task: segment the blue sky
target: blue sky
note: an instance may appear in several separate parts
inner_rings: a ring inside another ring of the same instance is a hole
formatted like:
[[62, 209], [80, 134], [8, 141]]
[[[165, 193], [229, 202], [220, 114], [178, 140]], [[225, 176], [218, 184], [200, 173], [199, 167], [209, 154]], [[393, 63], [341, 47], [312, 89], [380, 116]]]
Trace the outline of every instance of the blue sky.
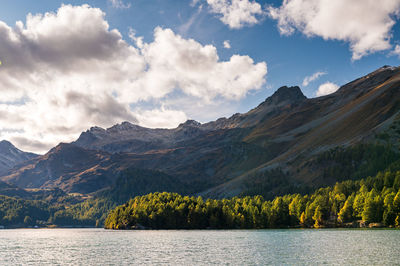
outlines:
[[[45, 50], [37, 53], [31, 47], [27, 53], [34, 59], [35, 71], [22, 67], [30, 63], [12, 64], [16, 57], [10, 57], [9, 53], [18, 42], [7, 43], [0, 33], [0, 74], [23, 73], [31, 78], [24, 83], [11, 82], [0, 84], [0, 90], [12, 84], [14, 92], [24, 87], [18, 95], [5, 91], [5, 98], [0, 101], [0, 111], [13, 118], [17, 112], [21, 121], [37, 119], [44, 126], [33, 123], [29, 126], [6, 120], [0, 121], [0, 137], [9, 139], [24, 149], [42, 152], [61, 141], [69, 141], [77, 137], [81, 131], [92, 125], [107, 127], [125, 120], [153, 127], [173, 127], [188, 118], [205, 122], [238, 112], [245, 112], [256, 106], [282, 85], [299, 85], [306, 97], [316, 97], [319, 87], [325, 84], [328, 91], [370, 72], [384, 65], [399, 65], [400, 46], [396, 51], [400, 38], [398, 20], [400, 5], [397, 0], [386, 1], [376, 4], [371, 1], [354, 0], [345, 7], [346, 1], [337, 1], [334, 7], [325, 0], [262, 1], [236, 0], [253, 8], [254, 21], [246, 21], [247, 16], [240, 17], [240, 12], [247, 11], [234, 9], [235, 0], [204, 0], [192, 1], [168, 0], [122, 0], [70, 1], [46, 0], [39, 1], [16, 0], [3, 2], [0, 11], [0, 19], [9, 29], [15, 29], [16, 21], [22, 21], [27, 32], [39, 34], [25, 45], [30, 46], [40, 38], [39, 30], [27, 27], [27, 16], [52, 12], [55, 17], [63, 4], [75, 7], [87, 4], [85, 12], [96, 8], [104, 13], [103, 20], [109, 24], [108, 33], [115, 28], [121, 35], [121, 40], [138, 50], [146, 58], [166, 46], [159, 44], [149, 56], [139, 47], [137, 41], [150, 45], [155, 43], [155, 29], [159, 28], [160, 40], [182, 38], [182, 49], [201, 49], [209, 44], [214, 48], [205, 53], [218, 56], [217, 63], [230, 62], [233, 55], [240, 55], [243, 60], [238, 63], [254, 71], [254, 80], [245, 80], [247, 88], [229, 93], [229, 86], [221, 88], [207, 80], [207, 73], [199, 75], [192, 71], [187, 75], [194, 75], [191, 80], [177, 80], [182, 77], [174, 78], [175, 85], [165, 90], [157, 83], [162, 96], [152, 94], [148, 79], [141, 81], [139, 91], [133, 95], [119, 90], [117, 81], [109, 92], [100, 84], [98, 88], [80, 76], [68, 79], [83, 68], [86, 74], [85, 55], [77, 61], [75, 70], [65, 62], [70, 57], [75, 58], [83, 52], [76, 48], [57, 49], [47, 55]], [[73, 100], [73, 90], [82, 85], [78, 93], [86, 93], [78, 99], [88, 99], [78, 105], [67, 101], [61, 105], [66, 96]], [[128, 70], [114, 70], [122, 75], [133, 75], [130, 79], [121, 81], [122, 87], [129, 91], [129, 82], [135, 79], [131, 64]], [[57, 79], [51, 70], [58, 67], [70, 76]], [[76, 30], [81, 25], [93, 23], [87, 16], [75, 25], [71, 25], [71, 30]], [[90, 102], [97, 90], [105, 93], [102, 101]], [[79, 117], [71, 120], [70, 116], [77, 116], [75, 111], [85, 104], [93, 107], [77, 112]], [[55, 94], [46, 103], [39, 101], [50, 92]], [[303, 80], [318, 72], [317, 77], [306, 85]], [[361, 12], [346, 17], [346, 12], [353, 9]], [[45, 111], [65, 114], [69, 117], [49, 115]], [[85, 112], [99, 112], [87, 119], [83, 116]], [[140, 73], [153, 66], [144, 58], [146, 67]], [[224, 48], [224, 41], [229, 41], [230, 49]], [[68, 30], [50, 33], [58, 36]], [[168, 75], [181, 75], [185, 72], [172, 72]], [[46, 92], [40, 92], [40, 86], [48, 87]], [[220, 86], [236, 82], [229, 79]], [[261, 63], [266, 65], [266, 73], [262, 72]], [[193, 103], [203, 102], [197, 108], [193, 108]], [[95, 107], [105, 105], [102, 112]], [[191, 46], [187, 41], [191, 39], [196, 43]], [[186, 89], [176, 88], [185, 83]], [[249, 57], [253, 62], [243, 63]], [[38, 106], [47, 106], [38, 112]], [[55, 53], [65, 53], [65, 58]], [[43, 21], [41, 30], [46, 31]], [[110, 72], [98, 74], [108, 76]], [[51, 40], [48, 36], [41, 41]], [[75, 84], [70, 89], [67, 84]], [[94, 59], [87, 56], [89, 62]], [[118, 76], [112, 80], [121, 80]], [[57, 90], [52, 86], [61, 86]], [[171, 84], [167, 79], [164, 84]]]

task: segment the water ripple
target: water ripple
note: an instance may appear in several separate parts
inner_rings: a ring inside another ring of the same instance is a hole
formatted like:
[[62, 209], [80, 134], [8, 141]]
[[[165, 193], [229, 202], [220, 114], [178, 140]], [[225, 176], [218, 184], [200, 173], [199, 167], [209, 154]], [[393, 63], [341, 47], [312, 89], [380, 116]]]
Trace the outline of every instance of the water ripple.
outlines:
[[167, 264], [172, 265], [208, 265], [212, 264], [227, 265], [358, 265], [400, 265], [400, 230], [242, 230], [211, 231], [206, 230], [188, 231], [111, 231], [100, 229], [18, 229], [16, 230], [0, 230], [0, 265], [151, 265]]

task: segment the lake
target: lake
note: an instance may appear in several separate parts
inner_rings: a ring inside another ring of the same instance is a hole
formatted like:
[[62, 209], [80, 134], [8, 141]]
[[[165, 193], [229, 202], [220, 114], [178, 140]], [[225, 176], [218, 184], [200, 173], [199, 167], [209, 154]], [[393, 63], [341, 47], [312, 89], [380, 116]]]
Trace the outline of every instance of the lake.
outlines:
[[99, 229], [17, 229], [13, 230], [0, 230], [0, 265], [119, 265], [159, 264], [186, 265], [228, 264], [233, 265], [305, 265], [326, 264], [389, 265], [400, 264], [400, 230], [355, 230], [345, 229], [299, 230], [201, 230], [187, 231], [183, 230], [169, 231], [114, 231]]

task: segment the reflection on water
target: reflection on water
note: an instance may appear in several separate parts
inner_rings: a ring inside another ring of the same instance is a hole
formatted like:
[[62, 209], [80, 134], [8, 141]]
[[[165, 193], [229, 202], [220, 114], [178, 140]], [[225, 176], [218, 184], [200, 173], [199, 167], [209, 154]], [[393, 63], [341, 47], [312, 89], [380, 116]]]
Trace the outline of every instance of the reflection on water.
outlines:
[[266, 265], [305, 265], [326, 264], [389, 265], [400, 264], [400, 230], [280, 230], [194, 231], [111, 231], [100, 229], [19, 229], [15, 230], [0, 230], [0, 265], [44, 265], [48, 264], [77, 265], [107, 265], [170, 264], [191, 265], [195, 264]]

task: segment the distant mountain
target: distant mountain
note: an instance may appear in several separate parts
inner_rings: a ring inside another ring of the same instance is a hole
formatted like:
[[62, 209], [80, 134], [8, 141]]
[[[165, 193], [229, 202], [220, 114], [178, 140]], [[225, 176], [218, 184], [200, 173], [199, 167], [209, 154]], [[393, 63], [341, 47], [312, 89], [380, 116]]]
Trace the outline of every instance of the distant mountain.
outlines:
[[107, 129], [97, 127], [93, 127], [85, 132], [83, 132], [74, 144], [81, 147], [90, 149], [101, 150], [109, 152], [127, 152], [142, 153], [154, 150], [174, 148], [189, 140], [191, 141], [196, 138], [200, 138], [210, 132], [223, 129], [246, 128], [257, 125], [267, 115], [272, 115], [286, 109], [291, 108], [303, 102], [307, 99], [303, 94], [299, 87], [287, 87], [285, 86], [281, 88], [258, 107], [245, 114], [236, 114], [229, 118], [221, 118], [215, 121], [203, 124], [193, 120], [189, 120], [173, 129], [156, 129], [146, 128], [126, 122], [121, 123]]
[[38, 157], [11, 170], [0, 179], [24, 188], [60, 188], [68, 192], [90, 193], [115, 186], [117, 180], [131, 169], [141, 169], [143, 175], [136, 171], [128, 186], [137, 194], [141, 191], [151, 192], [162, 189], [180, 191], [212, 197], [229, 197], [237, 195], [260, 194], [269, 197], [279, 194], [308, 191], [312, 188], [334, 184], [337, 180], [354, 179], [374, 174], [400, 159], [399, 151], [400, 139], [400, 68], [386, 66], [343, 86], [336, 92], [326, 96], [309, 99], [304, 96], [299, 87], [281, 87], [257, 107], [244, 114], [238, 114], [203, 124], [190, 120], [173, 129], [150, 129], [124, 122], [107, 129], [93, 127], [85, 132], [72, 144], [61, 144], [45, 155]]
[[119, 124], [107, 129], [105, 129], [98, 127], [93, 127], [89, 130], [82, 133], [78, 139], [74, 144], [84, 148], [101, 150], [114, 153], [115, 152], [129, 152], [140, 153], [157, 149], [164, 149], [176, 146], [177, 143], [196, 137], [208, 130], [202, 128], [200, 123], [190, 120], [180, 125], [175, 129], [154, 129], [146, 128], [126, 122]]
[[34, 158], [38, 156], [38, 155], [31, 153], [22, 151], [17, 148], [11, 143], [9, 141], [3, 140], [4, 141], [0, 141], [0, 174], [3, 174], [18, 164], [29, 160]]
[[122, 166], [122, 162], [114, 163], [111, 154], [104, 152], [84, 149], [72, 144], [61, 143], [44, 155], [28, 161], [19, 168], [14, 169], [1, 179], [6, 182], [14, 184], [22, 188], [60, 188], [67, 192], [89, 193], [112, 185], [115, 177], [113, 170]]

